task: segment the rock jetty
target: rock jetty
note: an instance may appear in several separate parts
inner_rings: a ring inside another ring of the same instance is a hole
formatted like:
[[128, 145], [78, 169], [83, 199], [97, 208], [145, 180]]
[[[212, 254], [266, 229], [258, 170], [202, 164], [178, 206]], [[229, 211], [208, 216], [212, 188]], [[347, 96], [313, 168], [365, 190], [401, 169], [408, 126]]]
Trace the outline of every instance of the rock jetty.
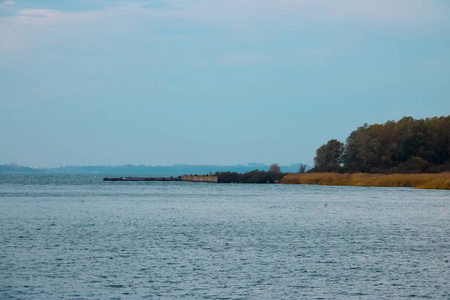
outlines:
[[181, 181], [181, 176], [177, 176], [179, 177], [127, 177], [107, 178], [103, 178], [103, 181]]
[[202, 182], [213, 182], [217, 183], [218, 181], [218, 176], [210, 175], [183, 175], [185, 176], [169, 177], [127, 177], [107, 178], [103, 178], [103, 181], [181, 181]]

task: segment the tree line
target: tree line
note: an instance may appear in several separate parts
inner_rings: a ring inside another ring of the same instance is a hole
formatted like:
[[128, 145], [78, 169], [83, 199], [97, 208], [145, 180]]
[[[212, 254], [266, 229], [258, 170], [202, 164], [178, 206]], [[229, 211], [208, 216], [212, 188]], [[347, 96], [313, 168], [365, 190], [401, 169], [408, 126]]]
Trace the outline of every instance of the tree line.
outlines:
[[278, 183], [286, 174], [282, 172], [278, 164], [274, 163], [270, 167], [269, 171], [262, 171], [256, 170], [244, 173], [230, 172], [216, 172], [215, 175], [218, 176], [218, 182], [221, 183]]
[[415, 119], [411, 117], [405, 117], [397, 122], [389, 121], [383, 124], [377, 124], [371, 125], [365, 124], [353, 131], [347, 139], [345, 144], [335, 139], [330, 140], [316, 150], [315, 165], [311, 172], [329, 172], [352, 173], [356, 172], [373, 173], [418, 173], [427, 172], [436, 173], [450, 170], [450, 115], [446, 117], [438, 117], [423, 119]]

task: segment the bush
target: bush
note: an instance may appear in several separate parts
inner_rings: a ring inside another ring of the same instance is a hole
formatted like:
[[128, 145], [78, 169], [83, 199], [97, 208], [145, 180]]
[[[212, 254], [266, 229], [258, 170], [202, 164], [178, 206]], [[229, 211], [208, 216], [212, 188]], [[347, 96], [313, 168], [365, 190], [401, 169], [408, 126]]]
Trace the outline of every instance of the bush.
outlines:
[[263, 171], [256, 170], [249, 172], [240, 174], [236, 172], [216, 172], [215, 175], [218, 176], [218, 182], [221, 183], [276, 183], [280, 181], [286, 174], [281, 172]]

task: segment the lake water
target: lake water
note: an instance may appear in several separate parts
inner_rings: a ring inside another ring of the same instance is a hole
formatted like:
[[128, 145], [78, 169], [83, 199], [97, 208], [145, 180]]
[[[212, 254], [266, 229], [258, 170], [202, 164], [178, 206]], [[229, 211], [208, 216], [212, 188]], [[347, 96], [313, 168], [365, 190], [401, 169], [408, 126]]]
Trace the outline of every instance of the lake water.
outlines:
[[450, 299], [450, 191], [401, 188], [342, 187], [304, 185], [260, 185], [175, 182], [102, 182], [103, 176], [83, 175], [0, 175], [0, 299], [133, 299], [137, 298], [166, 299], [192, 298], [213, 299], [393, 299], [407, 297]]

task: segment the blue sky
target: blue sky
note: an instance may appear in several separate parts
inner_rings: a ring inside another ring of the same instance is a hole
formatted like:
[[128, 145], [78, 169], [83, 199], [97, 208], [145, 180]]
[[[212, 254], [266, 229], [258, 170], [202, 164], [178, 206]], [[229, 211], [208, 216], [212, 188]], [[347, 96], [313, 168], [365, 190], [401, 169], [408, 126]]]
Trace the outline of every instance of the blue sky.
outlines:
[[180, 163], [193, 164], [245, 164], [251, 162], [290, 164], [300, 162], [312, 164], [316, 149], [333, 137], [342, 141], [354, 130], [365, 123], [382, 123], [408, 116], [419, 118], [448, 115], [450, 110], [450, 1], [425, 0], [314, 0], [259, 0], [87, 1], [10, 1], [0, 1], [0, 163], [15, 163], [35, 167], [50, 167], [64, 165], [118, 165], [125, 164], [168, 165]]

